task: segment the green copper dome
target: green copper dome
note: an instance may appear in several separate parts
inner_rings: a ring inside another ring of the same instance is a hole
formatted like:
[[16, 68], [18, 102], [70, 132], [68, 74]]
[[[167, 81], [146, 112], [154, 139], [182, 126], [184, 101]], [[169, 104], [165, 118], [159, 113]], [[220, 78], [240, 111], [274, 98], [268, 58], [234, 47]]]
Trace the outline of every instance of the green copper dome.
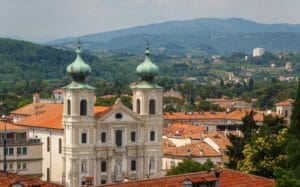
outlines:
[[138, 66], [137, 65], [136, 71], [138, 75], [143, 79], [141, 80], [148, 81], [152, 81], [157, 74], [158, 76], [159, 70], [159, 68], [151, 61], [150, 56], [149, 46], [148, 43], [146, 48], [145, 55], [145, 59], [143, 63]]
[[91, 70], [91, 67], [83, 61], [80, 55], [81, 53], [80, 47], [79, 44], [76, 51], [77, 55], [77, 56], [75, 60], [69, 65], [67, 67], [67, 71], [70, 75], [71, 74], [73, 81], [82, 82], [84, 82], [87, 75], [90, 74]]

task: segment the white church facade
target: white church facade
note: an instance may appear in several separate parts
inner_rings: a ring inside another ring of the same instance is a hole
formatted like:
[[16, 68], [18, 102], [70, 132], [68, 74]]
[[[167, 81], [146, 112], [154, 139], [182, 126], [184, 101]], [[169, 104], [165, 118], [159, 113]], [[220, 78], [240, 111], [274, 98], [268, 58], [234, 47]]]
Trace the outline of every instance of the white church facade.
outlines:
[[[16, 120], [16, 124], [30, 127], [30, 136], [41, 139], [43, 143], [43, 163], [42, 170], [43, 174], [42, 179], [61, 183], [71, 187], [77, 187], [89, 183], [95, 185], [124, 181], [126, 179], [139, 179], [148, 177], [162, 170], [162, 138], [163, 116], [162, 108], [163, 88], [154, 83], [153, 79], [158, 74], [159, 70], [157, 66], [151, 62], [149, 49], [148, 45], [145, 54], [145, 61], [137, 67], [137, 72], [142, 79], [130, 87], [133, 92], [133, 109], [128, 109], [119, 99], [112, 107], [102, 107], [94, 106], [95, 92], [95, 88], [86, 83], [85, 79], [91, 71], [91, 67], [81, 59], [81, 55], [80, 47], [76, 50], [77, 56], [74, 62], [70, 64], [67, 68], [68, 73], [72, 75], [72, 82], [63, 88], [64, 92], [64, 100], [63, 104], [50, 103], [45, 105], [50, 108], [55, 105], [55, 115], [46, 115], [47, 111], [38, 115], [42, 118], [51, 118], [60, 119], [60, 123], [53, 128], [48, 125], [31, 124], [30, 119], [38, 116], [25, 116], [20, 121]], [[34, 109], [38, 108], [35, 104]]]

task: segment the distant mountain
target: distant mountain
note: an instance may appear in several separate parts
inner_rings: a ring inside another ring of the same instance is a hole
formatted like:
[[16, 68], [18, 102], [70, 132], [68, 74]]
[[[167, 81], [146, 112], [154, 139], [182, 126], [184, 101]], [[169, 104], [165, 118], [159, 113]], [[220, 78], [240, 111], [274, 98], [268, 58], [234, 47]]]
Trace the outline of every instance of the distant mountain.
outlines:
[[[104, 50], [108, 50], [122, 52], [141, 52], [145, 43], [147, 37], [150, 41], [153, 49], [158, 52], [162, 52], [178, 54], [183, 54], [191, 52], [224, 53], [228, 53], [238, 51], [245, 52], [249, 52], [254, 48], [259, 46], [265, 48], [270, 51], [291, 50], [300, 50], [300, 24], [263, 24], [239, 18], [224, 19], [210, 18], [203, 18], [199, 19], [184, 21], [172, 21], [161, 23], [135, 27], [113, 31], [80, 36], [85, 48], [93, 51]], [[46, 44], [50, 45], [64, 47], [73, 47], [77, 39], [73, 37], [51, 41]]]

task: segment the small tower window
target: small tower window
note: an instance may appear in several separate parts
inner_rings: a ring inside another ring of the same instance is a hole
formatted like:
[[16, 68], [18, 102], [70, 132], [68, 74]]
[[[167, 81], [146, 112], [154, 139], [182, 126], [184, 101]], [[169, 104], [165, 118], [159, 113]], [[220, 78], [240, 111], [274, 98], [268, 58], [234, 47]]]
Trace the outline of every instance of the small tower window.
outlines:
[[87, 142], [87, 134], [88, 133], [85, 132], [81, 133], [81, 142], [82, 144], [86, 144]]
[[101, 142], [104, 143], [106, 142], [106, 132], [102, 132], [101, 135]]
[[80, 115], [82, 116], [87, 115], [87, 102], [84, 98], [84, 100], [81, 100], [80, 105]]
[[67, 101], [67, 115], [71, 115], [71, 102], [69, 98]]
[[150, 141], [155, 141], [155, 131], [153, 130], [151, 131], [150, 132]]
[[155, 100], [153, 99], [151, 99], [149, 103], [149, 114], [155, 114], [155, 107], [156, 103], [155, 105]]
[[136, 171], [136, 160], [132, 160], [131, 163], [131, 171]]
[[137, 99], [136, 106], [136, 113], [139, 114], [140, 114], [140, 99]]
[[137, 132], [133, 131], [131, 133], [131, 142], [135, 142], [136, 140], [136, 133]]

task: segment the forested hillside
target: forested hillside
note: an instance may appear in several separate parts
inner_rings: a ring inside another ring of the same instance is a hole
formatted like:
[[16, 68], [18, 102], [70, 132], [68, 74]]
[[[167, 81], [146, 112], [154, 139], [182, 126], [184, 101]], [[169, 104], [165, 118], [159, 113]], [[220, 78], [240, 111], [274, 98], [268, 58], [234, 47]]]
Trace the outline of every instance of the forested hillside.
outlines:
[[[179, 21], [173, 21], [142, 26], [135, 27], [113, 31], [93, 34], [81, 36], [82, 41], [84, 41], [84, 48], [94, 51], [120, 51], [132, 53], [140, 53], [143, 49], [140, 47], [144, 45], [146, 39], [150, 40], [154, 51], [161, 53], [174, 55], [197, 54], [228, 54], [234, 52], [251, 52], [252, 48], [261, 47], [273, 52], [283, 50], [296, 51], [300, 51], [300, 25], [296, 24], [263, 24], [238, 18], [227, 19], [207, 18]], [[50, 45], [65, 47], [71, 47], [76, 38], [70, 37], [56, 40], [48, 43]]]

